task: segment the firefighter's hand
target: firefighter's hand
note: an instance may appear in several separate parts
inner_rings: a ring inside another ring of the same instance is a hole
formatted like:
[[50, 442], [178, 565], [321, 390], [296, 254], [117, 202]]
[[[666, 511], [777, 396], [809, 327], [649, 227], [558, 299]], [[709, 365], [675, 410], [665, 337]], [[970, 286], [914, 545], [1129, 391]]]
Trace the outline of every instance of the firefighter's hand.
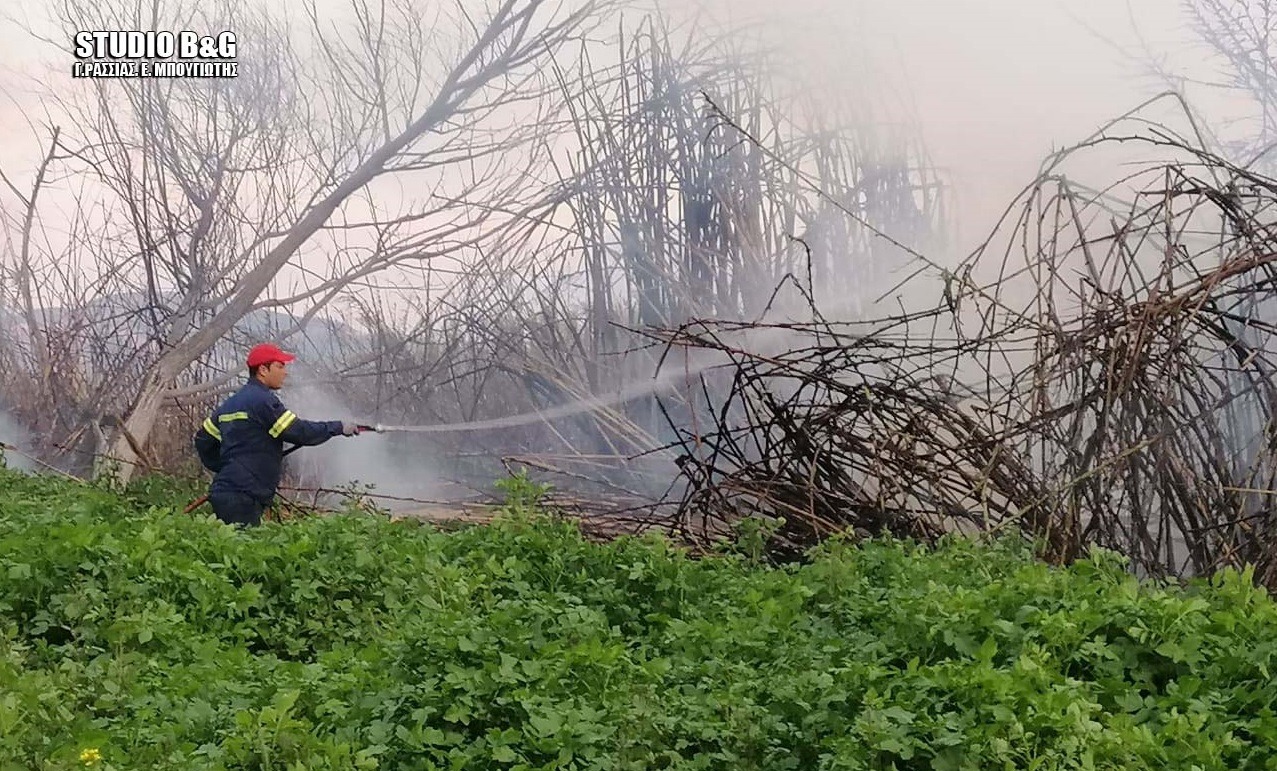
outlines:
[[353, 436], [359, 433], [358, 424], [348, 421], [342, 421], [342, 434], [345, 436]]

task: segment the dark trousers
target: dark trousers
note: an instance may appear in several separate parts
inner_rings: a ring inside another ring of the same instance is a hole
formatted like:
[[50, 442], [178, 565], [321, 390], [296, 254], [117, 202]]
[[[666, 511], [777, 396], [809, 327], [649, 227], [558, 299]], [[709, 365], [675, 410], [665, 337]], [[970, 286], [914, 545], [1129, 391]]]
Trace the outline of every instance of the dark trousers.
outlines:
[[242, 493], [220, 492], [209, 494], [209, 502], [217, 518], [225, 523], [246, 527], [260, 525], [265, 506], [252, 497]]

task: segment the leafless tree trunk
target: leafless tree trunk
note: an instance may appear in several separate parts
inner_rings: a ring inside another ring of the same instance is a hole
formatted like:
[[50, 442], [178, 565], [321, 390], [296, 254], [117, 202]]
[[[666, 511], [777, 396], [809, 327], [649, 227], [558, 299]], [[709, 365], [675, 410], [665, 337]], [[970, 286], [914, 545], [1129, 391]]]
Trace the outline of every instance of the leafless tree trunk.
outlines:
[[[84, 131], [61, 140], [114, 203], [133, 243], [114, 242], [101, 263], [124, 263], [144, 302], [152, 356], [107, 454], [123, 461], [122, 474], [127, 480], [171, 390], [190, 366], [208, 354], [255, 310], [300, 308], [303, 322], [352, 284], [405, 263], [422, 262], [479, 245], [501, 228], [501, 214], [526, 209], [533, 138], [548, 119], [537, 70], [551, 54], [580, 35], [612, 0], [583, 0], [566, 10], [544, 0], [492, 0], [482, 17], [472, 1], [456, 3], [457, 40], [448, 40], [434, 5], [410, 0], [374, 4], [352, 0], [344, 26], [329, 23], [309, 2], [309, 49], [297, 42], [302, 34], [260, 7], [222, 0], [152, 6], [123, 0], [64, 0], [60, 19], [69, 29], [233, 29], [239, 36], [240, 79], [225, 82], [148, 80], [93, 82], [82, 99], [67, 99], [64, 105]], [[486, 124], [514, 118], [524, 127], [498, 134]], [[428, 52], [440, 52], [440, 62], [428, 61]]]
[[32, 262], [32, 239], [38, 210], [37, 203], [57, 151], [59, 130], [54, 129], [47, 152], [39, 165], [29, 195], [24, 195], [8, 178], [3, 179], [22, 205], [20, 232], [20, 244], [17, 251], [17, 262], [14, 272], [14, 280], [21, 303], [21, 307], [33, 354], [38, 364], [41, 380], [47, 380], [50, 372], [48, 347], [38, 320], [33, 288], [35, 277]]
[[80, 204], [77, 192], [69, 190], [71, 217], [47, 200], [61, 191], [54, 187], [65, 174], [69, 161], [57, 127], [50, 127], [47, 147], [33, 170], [29, 191], [22, 182], [0, 171], [9, 195], [0, 199], [1, 222], [6, 236], [0, 255], [0, 368], [0, 388], [5, 404], [39, 441], [39, 446], [30, 448], [52, 459], [83, 448], [93, 439], [89, 424], [96, 424], [118, 392], [120, 377], [132, 369], [137, 359], [113, 341], [121, 324], [100, 284], [80, 273], [94, 229], [93, 212]]
[[[787, 283], [818, 294], [826, 311], [855, 316], [850, 299], [869, 293], [870, 280], [902, 257], [880, 247], [848, 210], [915, 243], [936, 243], [943, 225], [939, 189], [923, 154], [900, 133], [887, 142], [824, 105], [814, 109], [776, 88], [775, 72], [726, 40], [701, 33], [685, 44], [656, 17], [620, 28], [613, 50], [594, 49], [572, 66], [562, 61], [570, 120], [560, 141], [569, 160], [557, 165], [565, 193], [558, 209], [528, 220], [527, 227], [457, 267], [462, 279], [421, 299], [417, 317], [398, 321], [373, 299], [361, 300], [360, 318], [376, 335], [367, 342], [366, 365], [342, 372], [354, 382], [377, 384], [360, 403], [386, 423], [444, 423], [491, 419], [608, 398], [654, 379], [659, 367], [665, 377], [653, 394], [502, 430], [436, 435], [454, 457], [509, 456], [563, 471], [561, 484], [576, 484], [608, 463], [630, 487], [661, 493], [676, 472], [669, 455], [653, 452], [666, 443], [670, 418], [691, 428], [708, 413], [721, 383], [703, 390], [697, 373], [683, 378], [677, 361], [665, 361], [643, 328], [676, 326], [696, 317], [735, 320], [808, 312], [805, 302], [774, 302], [773, 293]], [[770, 142], [765, 148], [750, 144], [714, 110], [725, 110]], [[832, 205], [797, 179], [798, 166], [846, 210]]]

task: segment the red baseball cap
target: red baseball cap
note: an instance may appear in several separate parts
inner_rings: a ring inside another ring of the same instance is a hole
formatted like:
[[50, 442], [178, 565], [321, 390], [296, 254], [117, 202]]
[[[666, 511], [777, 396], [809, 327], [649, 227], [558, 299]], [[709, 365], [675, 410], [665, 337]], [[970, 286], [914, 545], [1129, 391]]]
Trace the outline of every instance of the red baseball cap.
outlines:
[[278, 362], [287, 363], [295, 360], [295, 356], [284, 351], [272, 344], [267, 343], [258, 345], [251, 349], [247, 357], [247, 366], [251, 368], [257, 366]]

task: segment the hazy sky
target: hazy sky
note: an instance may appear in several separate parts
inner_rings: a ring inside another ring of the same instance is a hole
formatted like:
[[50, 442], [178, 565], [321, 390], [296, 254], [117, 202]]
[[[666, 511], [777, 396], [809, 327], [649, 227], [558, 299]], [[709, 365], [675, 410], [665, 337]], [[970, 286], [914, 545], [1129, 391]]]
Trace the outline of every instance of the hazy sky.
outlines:
[[[831, 88], [878, 88], [909, 100], [934, 161], [946, 170], [955, 187], [964, 244], [987, 230], [1012, 196], [1031, 179], [1043, 156], [1055, 147], [1079, 140], [1107, 119], [1128, 110], [1157, 89], [1130, 57], [1140, 57], [1135, 29], [1173, 66], [1187, 70], [1201, 66], [1200, 52], [1185, 45], [1190, 38], [1178, 0], [838, 0], [664, 0], [685, 7], [698, 2], [716, 16], [743, 23], [763, 22], [762, 34]], [[0, 24], [0, 86], [9, 98], [0, 105], [0, 167], [23, 174], [32, 166], [37, 152], [22, 117], [40, 106], [22, 92], [38, 49], [13, 24]], [[1100, 40], [1087, 26], [1111, 36], [1116, 48]]]
[[1081, 140], [1108, 120], [1122, 114], [1163, 88], [1143, 65], [1145, 45], [1174, 69], [1200, 75], [1204, 59], [1192, 36], [1180, 0], [734, 0], [726, 10], [723, 0], [697, 0], [713, 15], [745, 22], [768, 20], [764, 28], [800, 63], [833, 75], [829, 81], [850, 86], [862, 71], [910, 101], [933, 160], [947, 171], [955, 187], [964, 242], [987, 233], [1012, 197], [1033, 178], [1043, 157], [1053, 150]]

